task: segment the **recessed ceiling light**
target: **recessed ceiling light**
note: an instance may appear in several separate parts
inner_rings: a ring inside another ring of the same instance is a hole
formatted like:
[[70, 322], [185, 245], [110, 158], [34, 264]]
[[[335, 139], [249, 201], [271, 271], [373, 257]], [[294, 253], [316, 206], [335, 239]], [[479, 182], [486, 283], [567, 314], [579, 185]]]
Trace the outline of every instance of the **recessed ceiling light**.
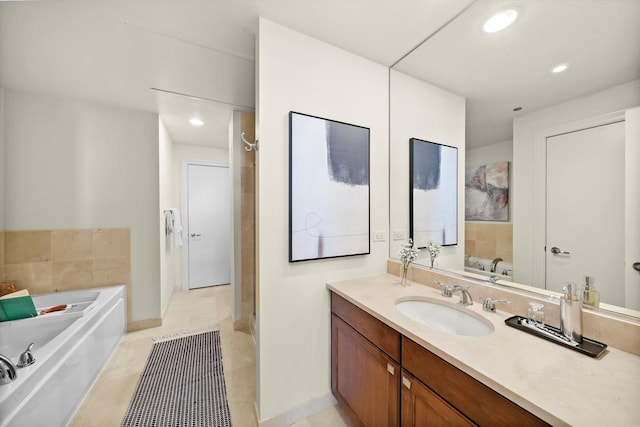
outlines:
[[488, 19], [485, 23], [483, 27], [484, 31], [488, 33], [494, 33], [503, 30], [512, 24], [516, 20], [518, 16], [518, 12], [514, 9], [506, 9], [497, 13]]
[[569, 65], [568, 63], [564, 63], [555, 66], [549, 70], [553, 73], [560, 73], [568, 69]]
[[201, 126], [205, 123], [203, 121], [197, 118], [193, 118], [189, 120], [189, 123], [193, 125], [194, 126]]

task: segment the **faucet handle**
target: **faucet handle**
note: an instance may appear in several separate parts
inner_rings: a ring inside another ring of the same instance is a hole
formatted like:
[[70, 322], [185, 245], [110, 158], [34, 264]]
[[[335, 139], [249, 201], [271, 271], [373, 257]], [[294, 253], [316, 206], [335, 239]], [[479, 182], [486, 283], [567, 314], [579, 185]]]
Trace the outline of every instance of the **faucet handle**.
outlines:
[[495, 312], [496, 308], [495, 304], [498, 303], [502, 303], [511, 304], [511, 302], [505, 299], [501, 299], [493, 300], [492, 298], [488, 297], [484, 300], [483, 306], [483, 310], [491, 312]]
[[442, 296], [449, 298], [452, 297], [452, 292], [453, 288], [451, 285], [447, 285], [443, 284], [440, 280], [434, 280], [435, 283], [441, 287], [442, 291]]
[[24, 352], [20, 355], [19, 362], [17, 365], [18, 368], [23, 368], [31, 365], [35, 363], [35, 359], [32, 353], [32, 348], [33, 350], [34, 343], [31, 343]]

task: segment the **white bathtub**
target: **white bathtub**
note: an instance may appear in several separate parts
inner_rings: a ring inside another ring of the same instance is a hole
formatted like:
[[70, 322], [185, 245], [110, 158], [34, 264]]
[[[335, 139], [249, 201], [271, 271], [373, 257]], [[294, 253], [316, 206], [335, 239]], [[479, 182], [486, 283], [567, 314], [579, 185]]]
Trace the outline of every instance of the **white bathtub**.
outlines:
[[33, 318], [0, 323], [0, 353], [17, 364], [20, 355], [30, 343], [34, 343], [32, 352], [36, 361], [33, 365], [17, 370], [17, 378], [9, 384], [0, 385], [0, 426], [63, 426], [68, 423], [91, 386], [117, 347], [126, 330], [126, 293], [124, 284], [95, 290], [80, 290], [32, 296], [37, 309], [66, 304], [71, 306], [63, 312], [51, 313]]

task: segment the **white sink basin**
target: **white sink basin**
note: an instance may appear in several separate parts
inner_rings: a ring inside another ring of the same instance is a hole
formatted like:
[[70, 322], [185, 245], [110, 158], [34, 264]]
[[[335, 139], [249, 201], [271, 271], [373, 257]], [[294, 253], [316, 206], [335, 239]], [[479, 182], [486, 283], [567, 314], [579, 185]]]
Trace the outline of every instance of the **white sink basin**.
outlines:
[[495, 330], [490, 321], [472, 312], [467, 311], [463, 306], [458, 306], [434, 299], [425, 298], [421, 299], [400, 300], [396, 304], [397, 309], [404, 315], [415, 321], [424, 325], [438, 330], [457, 335], [472, 336], [484, 336], [489, 335]]

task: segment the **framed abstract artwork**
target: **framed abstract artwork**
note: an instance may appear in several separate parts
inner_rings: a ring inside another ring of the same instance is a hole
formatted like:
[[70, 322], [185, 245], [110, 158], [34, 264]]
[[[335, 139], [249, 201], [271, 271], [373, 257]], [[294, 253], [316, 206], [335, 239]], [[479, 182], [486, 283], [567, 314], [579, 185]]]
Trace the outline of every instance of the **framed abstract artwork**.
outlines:
[[490, 221], [509, 221], [509, 162], [500, 162], [466, 169], [465, 173], [465, 220]]
[[321, 118], [296, 112], [289, 112], [289, 262], [370, 254], [370, 132], [369, 128]]
[[418, 248], [425, 248], [430, 239], [441, 246], [456, 245], [458, 240], [457, 231], [457, 162], [458, 148], [413, 138], [410, 141], [410, 195], [409, 199], [410, 209], [410, 235]]

